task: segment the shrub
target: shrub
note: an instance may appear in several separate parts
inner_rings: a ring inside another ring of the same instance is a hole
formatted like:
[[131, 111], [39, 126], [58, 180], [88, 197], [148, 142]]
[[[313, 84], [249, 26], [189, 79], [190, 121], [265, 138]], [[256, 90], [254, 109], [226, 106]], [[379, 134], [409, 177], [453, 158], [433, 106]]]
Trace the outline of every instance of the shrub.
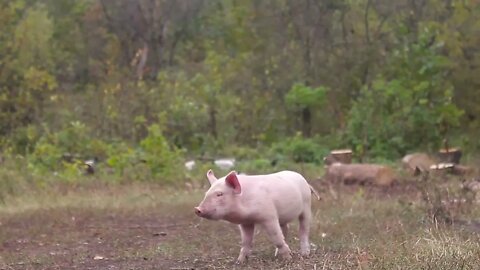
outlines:
[[272, 155], [274, 160], [280, 160], [286, 157], [298, 163], [302, 162], [307, 163], [318, 163], [322, 162], [323, 158], [328, 152], [327, 148], [319, 144], [315, 139], [311, 139], [303, 138], [299, 135], [277, 143], [272, 146]]
[[372, 84], [361, 89], [359, 97], [355, 100], [350, 111], [345, 135], [348, 143], [354, 146], [356, 152], [368, 152], [373, 156], [383, 156], [389, 158], [396, 158], [413, 149], [437, 148], [442, 138], [446, 137], [449, 129], [459, 125], [459, 120], [463, 112], [452, 103], [454, 88], [445, 78], [445, 73], [449, 71], [450, 61], [440, 54], [441, 45], [431, 44], [431, 34], [427, 29], [421, 35], [417, 44], [403, 47], [395, 52], [390, 63], [383, 73], [377, 76]]
[[184, 177], [183, 173], [184, 171], [184, 165], [181, 151], [169, 145], [166, 139], [163, 135], [159, 125], [154, 124], [148, 128], [148, 136], [140, 142], [141, 151], [139, 153], [141, 158], [151, 170], [152, 176], [156, 177], [157, 176], [162, 178], [162, 181], [170, 182], [178, 179]]

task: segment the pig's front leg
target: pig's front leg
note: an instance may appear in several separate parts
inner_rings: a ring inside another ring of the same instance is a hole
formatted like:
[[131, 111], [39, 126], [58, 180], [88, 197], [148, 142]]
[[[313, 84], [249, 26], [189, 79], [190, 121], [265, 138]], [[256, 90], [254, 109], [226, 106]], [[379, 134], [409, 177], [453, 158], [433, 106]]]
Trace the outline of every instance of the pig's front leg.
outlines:
[[[285, 242], [288, 236], [288, 224], [281, 224], [281, 229], [285, 240]], [[275, 248], [275, 251], [274, 256], [276, 257], [278, 253], [278, 248]]]
[[278, 253], [283, 257], [281, 258], [286, 259], [288, 260], [292, 258], [291, 255], [291, 251], [288, 245], [286, 244], [284, 236], [278, 220], [274, 220], [263, 223], [264, 230], [267, 232], [269, 238], [278, 250]]
[[242, 242], [241, 243], [241, 248], [239, 256], [236, 262], [238, 264], [245, 262], [245, 261], [251, 253], [254, 233], [254, 224], [242, 224], [238, 226], [240, 229]]

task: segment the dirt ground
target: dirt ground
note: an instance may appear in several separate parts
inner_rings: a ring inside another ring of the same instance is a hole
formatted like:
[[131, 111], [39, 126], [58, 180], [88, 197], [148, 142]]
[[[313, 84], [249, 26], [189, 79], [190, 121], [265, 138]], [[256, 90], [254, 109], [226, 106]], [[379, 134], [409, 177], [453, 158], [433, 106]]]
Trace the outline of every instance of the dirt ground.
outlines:
[[[0, 269], [159, 269], [192, 268], [194, 264], [171, 259], [162, 254], [163, 245], [180, 237], [189, 236], [195, 231], [198, 222], [191, 211], [186, 211], [186, 207], [180, 203], [172, 202], [170, 206], [162, 200], [166, 193], [158, 189], [154, 191], [144, 187], [131, 191], [126, 188], [111, 190], [102, 186], [100, 191], [81, 191], [72, 196], [55, 194], [52, 199], [43, 199], [24, 209], [9, 211], [0, 214]], [[46, 206], [40, 205], [44, 200], [48, 202]], [[92, 192], [92, 201], [88, 202]]]
[[[143, 209], [101, 209], [69, 206], [60, 208], [30, 210], [19, 213], [1, 215], [0, 235], [1, 243], [0, 251], [1, 259], [0, 269], [210, 269], [214, 268], [227, 269], [232, 267], [238, 251], [238, 236], [236, 228], [220, 223], [206, 222], [195, 217], [192, 211], [183, 207], [177, 212], [173, 209], [147, 207]], [[221, 238], [231, 242], [226, 245], [230, 250], [215, 249], [209, 254], [208, 242], [214, 238]], [[211, 258], [207, 260], [194, 256], [203, 250]], [[266, 259], [273, 259], [273, 247], [272, 252]], [[182, 249], [181, 254], [176, 254], [176, 249]]]
[[[312, 228], [312, 255], [306, 259], [298, 257], [298, 240], [293, 232], [287, 240], [295, 253], [293, 262], [284, 262], [274, 257], [274, 249], [261, 231], [255, 236], [254, 253], [246, 265], [236, 267], [233, 263], [238, 254], [240, 237], [236, 226], [223, 222], [213, 222], [200, 219], [193, 214], [193, 208], [203, 196], [203, 191], [183, 192], [176, 194], [156, 188], [145, 187], [139, 188], [125, 187], [119, 190], [103, 187], [99, 190], [75, 191], [71, 193], [38, 195], [43, 199], [28, 198], [10, 201], [0, 211], [0, 269], [230, 269], [234, 268], [259, 269], [360, 269], [381, 256], [374, 253], [375, 248], [367, 249], [369, 241], [377, 236], [386, 238], [404, 223], [379, 204], [377, 211], [386, 212], [383, 220], [363, 227], [372, 226], [373, 235], [360, 236], [365, 229], [358, 223], [369, 219], [367, 210], [372, 201], [361, 201], [362, 207], [352, 211], [358, 201], [340, 206], [343, 211], [352, 213], [330, 219], [326, 216], [335, 216], [338, 211], [328, 212], [332, 205], [327, 197], [327, 205], [323, 206], [325, 198], [314, 204], [314, 215], [318, 220]], [[391, 192], [377, 189], [368, 193], [374, 200], [394, 200], [403, 193], [412, 193], [411, 189], [397, 187]], [[353, 246], [349, 243], [351, 234], [361, 241]], [[324, 187], [320, 187], [324, 197], [334, 196]], [[359, 196], [358, 191], [346, 190], [352, 196]], [[291, 230], [296, 231], [296, 224], [292, 224]], [[378, 228], [386, 234], [374, 232]]]

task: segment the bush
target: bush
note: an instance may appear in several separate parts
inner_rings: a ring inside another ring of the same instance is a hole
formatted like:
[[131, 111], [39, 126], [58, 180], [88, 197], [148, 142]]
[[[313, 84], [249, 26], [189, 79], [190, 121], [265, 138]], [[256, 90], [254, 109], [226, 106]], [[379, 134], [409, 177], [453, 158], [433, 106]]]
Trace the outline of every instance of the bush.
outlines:
[[248, 174], [257, 174], [272, 173], [273, 166], [271, 161], [267, 159], [252, 159], [254, 160], [243, 161], [239, 163], [236, 169], [239, 173], [240, 172]]
[[450, 61], [440, 54], [441, 45], [431, 44], [431, 34], [427, 29], [421, 35], [417, 44], [397, 50], [383, 74], [378, 75], [372, 84], [361, 89], [359, 97], [353, 102], [345, 135], [348, 143], [354, 146], [356, 152], [367, 152], [373, 156], [381, 156], [392, 159], [400, 156], [413, 149], [437, 148], [450, 129], [459, 125], [459, 120], [464, 112], [452, 103], [454, 88], [445, 78], [445, 74], [449, 69]]
[[92, 139], [90, 135], [90, 131], [82, 122], [71, 122], [67, 127], [57, 132], [51, 133], [47, 130], [45, 132], [36, 143], [32, 152], [28, 157], [30, 167], [36, 172], [45, 173], [51, 171], [70, 171], [66, 174], [70, 176], [74, 170], [78, 175], [80, 167], [79, 163], [91, 158], [104, 159], [107, 155], [107, 143], [96, 139]]
[[300, 163], [300, 162], [307, 163], [321, 163], [324, 156], [328, 153], [328, 149], [318, 143], [315, 139], [311, 139], [303, 138], [299, 135], [284, 141], [276, 143], [272, 146], [272, 155], [274, 160], [281, 160], [285, 158], [285, 157], [295, 162]]
[[152, 181], [158, 178], [163, 182], [174, 182], [177, 180], [181, 180], [185, 177], [183, 165], [183, 159], [182, 152], [169, 144], [163, 135], [159, 125], [154, 124], [148, 128], [148, 135], [140, 143], [140, 148], [134, 149], [123, 143], [111, 144], [108, 149], [108, 154], [107, 165], [114, 169], [115, 172], [126, 180]]
[[169, 182], [183, 178], [184, 167], [183, 157], [181, 151], [169, 145], [166, 139], [163, 135], [159, 125], [154, 124], [148, 128], [148, 136], [140, 142], [141, 151], [139, 153], [142, 161], [144, 161], [151, 171], [153, 177], [161, 177], [163, 181]]
[[[96, 158], [101, 162], [95, 166], [101, 169], [96, 172], [101, 173], [107, 166], [119, 176], [127, 180], [154, 180], [158, 178], [166, 182], [172, 182], [184, 177], [182, 152], [169, 145], [158, 125], [153, 125], [149, 127], [147, 136], [140, 142], [140, 146], [136, 150], [124, 142], [114, 141], [110, 143], [91, 138], [89, 130], [81, 122], [74, 122], [59, 132], [52, 133], [46, 132], [36, 143], [33, 151], [28, 157], [29, 167], [33, 173], [38, 175], [55, 172], [64, 179], [74, 178], [83, 173], [83, 164], [87, 159]], [[105, 165], [100, 163], [105, 160]]]

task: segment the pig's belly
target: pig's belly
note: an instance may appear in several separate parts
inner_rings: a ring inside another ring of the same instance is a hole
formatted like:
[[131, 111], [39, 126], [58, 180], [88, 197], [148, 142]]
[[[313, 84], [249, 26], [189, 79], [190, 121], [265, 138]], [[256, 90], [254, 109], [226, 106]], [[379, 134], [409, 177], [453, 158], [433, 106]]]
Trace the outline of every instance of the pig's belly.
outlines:
[[309, 196], [310, 190], [302, 190], [305, 188], [293, 181], [284, 180], [282, 179], [283, 186], [277, 185], [277, 189], [273, 192], [270, 193], [274, 202], [275, 207], [278, 214], [279, 223], [284, 224], [290, 222], [295, 219], [297, 219], [304, 210], [306, 200], [304, 198], [306, 191]]
[[295, 219], [297, 219], [303, 211], [304, 206], [301, 200], [298, 200], [298, 202], [280, 203], [278, 204], [277, 209], [279, 223], [282, 224], [288, 223]]

